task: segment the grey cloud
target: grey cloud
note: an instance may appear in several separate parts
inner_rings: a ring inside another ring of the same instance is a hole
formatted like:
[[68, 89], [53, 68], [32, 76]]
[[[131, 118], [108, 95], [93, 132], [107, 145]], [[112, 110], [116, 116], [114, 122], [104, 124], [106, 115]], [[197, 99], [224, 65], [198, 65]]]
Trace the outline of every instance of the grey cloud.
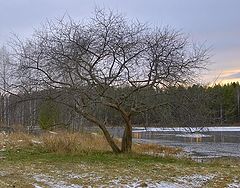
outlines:
[[[121, 12], [132, 20], [136, 18], [143, 22], [148, 22], [154, 25], [168, 25], [171, 27], [181, 30], [190, 35], [193, 40], [201, 43], [207, 41], [207, 45], [212, 47], [214, 56], [213, 61], [217, 63], [219, 67], [226, 67], [227, 69], [240, 68], [239, 65], [233, 63], [229, 63], [228, 59], [236, 58], [231, 62], [240, 62], [235, 59], [239, 57], [239, 54], [236, 49], [240, 49], [240, 26], [239, 22], [240, 18], [239, 10], [240, 4], [240, 0], [166, 0], [152, 0], [150, 1], [144, 0], [62, 0], [0, 0], [0, 45], [6, 41], [11, 36], [10, 32], [16, 33], [23, 37], [27, 37], [33, 32], [33, 28], [38, 28], [47, 18], [52, 19], [61, 17], [66, 11], [73, 19], [80, 20], [90, 17], [95, 7], [96, 6], [108, 8]], [[229, 57], [229, 51], [234, 51], [235, 54], [233, 54]]]

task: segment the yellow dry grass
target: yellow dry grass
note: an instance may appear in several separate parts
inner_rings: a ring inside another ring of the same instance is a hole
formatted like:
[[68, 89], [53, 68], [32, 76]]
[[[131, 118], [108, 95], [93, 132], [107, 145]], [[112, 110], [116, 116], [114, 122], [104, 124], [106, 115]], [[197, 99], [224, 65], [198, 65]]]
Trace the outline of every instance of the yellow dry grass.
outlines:
[[[96, 134], [84, 133], [75, 132], [75, 133], [64, 131], [60, 131], [58, 132], [47, 132], [43, 134], [39, 135], [25, 134], [27, 133], [19, 132], [12, 133], [8, 135], [0, 134], [0, 149], [4, 148], [11, 149], [39, 148], [43, 149], [48, 152], [63, 153], [68, 153], [75, 154], [83, 152], [100, 151], [100, 152], [111, 151], [111, 149], [108, 144], [103, 135]], [[178, 148], [163, 146], [155, 144], [133, 144], [132, 149], [134, 153], [146, 154], [155, 155], [175, 155], [181, 152], [182, 150]], [[120, 140], [116, 138], [115, 142], [120, 146]]]
[[110, 151], [111, 149], [106, 141], [103, 137], [103, 136], [93, 134], [79, 133], [60, 132], [56, 134], [51, 134], [47, 133], [42, 135], [40, 139], [44, 148], [48, 151], [52, 152], [65, 153], [78, 153], [84, 151], [86, 152], [91, 151]]
[[180, 148], [171, 147], [159, 145], [157, 144], [134, 144], [133, 147], [133, 151], [137, 153], [141, 153], [155, 155], [177, 155], [177, 154], [182, 152], [182, 149]]
[[16, 149], [27, 148], [31, 147], [35, 145], [35, 140], [39, 140], [38, 139], [36, 136], [28, 134], [21, 132], [15, 132], [17, 133], [5, 134], [0, 134], [0, 148]]

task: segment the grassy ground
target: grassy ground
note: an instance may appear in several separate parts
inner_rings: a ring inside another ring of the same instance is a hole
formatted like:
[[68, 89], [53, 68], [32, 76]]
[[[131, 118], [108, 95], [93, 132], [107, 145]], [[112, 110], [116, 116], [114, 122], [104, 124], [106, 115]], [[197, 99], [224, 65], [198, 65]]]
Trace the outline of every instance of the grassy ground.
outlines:
[[[219, 159], [214, 161], [203, 163], [197, 163], [188, 159], [178, 159], [172, 155], [177, 153], [180, 150], [168, 149], [164, 147], [144, 146], [136, 145], [134, 153], [130, 154], [115, 155], [106, 148], [102, 146], [102, 150], [98, 150], [93, 146], [89, 149], [86, 147], [81, 146], [81, 150], [72, 144], [69, 144], [69, 137], [59, 136], [44, 135], [52, 141], [47, 141], [42, 137], [40, 138], [27, 135], [13, 135], [1, 138], [4, 140], [1, 151], [2, 159], [0, 159], [0, 187], [58, 187], [86, 187], [90, 186], [95, 187], [153, 187], [171, 187], [175, 186], [192, 187], [216, 187], [239, 186], [240, 178], [240, 159]], [[149, 152], [149, 148], [157, 152], [165, 153], [165, 157], [153, 156], [144, 154]], [[92, 137], [88, 140], [92, 142], [99, 136], [86, 135], [81, 138]], [[69, 148], [62, 142], [65, 139]], [[73, 135], [68, 135], [72, 140]], [[48, 147], [44, 144], [48, 143]]]

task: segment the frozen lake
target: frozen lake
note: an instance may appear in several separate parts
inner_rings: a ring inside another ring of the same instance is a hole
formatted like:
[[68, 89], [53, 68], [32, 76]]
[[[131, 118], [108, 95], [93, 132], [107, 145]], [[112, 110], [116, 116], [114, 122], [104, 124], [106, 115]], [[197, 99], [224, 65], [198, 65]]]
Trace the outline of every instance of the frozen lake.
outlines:
[[184, 128], [174, 128], [176, 129], [168, 128], [152, 128], [154, 127], [146, 128], [135, 127], [133, 131], [133, 135], [136, 142], [155, 143], [168, 146], [180, 147], [190, 155], [194, 158], [204, 159], [208, 158], [223, 157], [240, 157], [240, 127], [211, 127], [200, 129], [202, 128], [196, 128], [191, 130]]
[[[140, 127], [133, 127], [133, 134], [134, 142], [155, 143], [168, 146], [179, 147], [183, 148], [191, 157], [201, 159], [221, 157], [240, 157], [240, 126], [230, 127], [216, 127], [194, 128], [185, 128], [181, 127], [177, 128], [166, 128], [146, 127], [148, 128]], [[123, 133], [123, 127], [112, 127], [108, 129], [113, 137], [121, 137]], [[87, 127], [86, 131], [93, 132], [97, 130], [96, 126], [91, 129]]]

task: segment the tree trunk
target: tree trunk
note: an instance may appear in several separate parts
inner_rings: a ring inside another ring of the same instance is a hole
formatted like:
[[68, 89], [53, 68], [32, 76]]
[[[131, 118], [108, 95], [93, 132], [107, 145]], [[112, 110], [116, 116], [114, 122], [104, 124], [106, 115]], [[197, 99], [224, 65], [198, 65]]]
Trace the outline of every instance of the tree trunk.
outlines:
[[112, 137], [110, 135], [108, 131], [105, 127], [99, 126], [100, 128], [103, 132], [106, 139], [108, 143], [112, 149], [114, 153], [121, 153], [121, 151], [114, 141]]
[[131, 152], [132, 144], [132, 127], [128, 125], [127, 125], [124, 130], [124, 133], [122, 139], [122, 146], [121, 150], [123, 153], [127, 153]]
[[109, 103], [104, 103], [105, 105], [110, 107], [116, 110], [121, 113], [121, 115], [125, 123], [124, 133], [123, 134], [122, 139], [121, 152], [123, 153], [127, 153], [131, 152], [132, 144], [132, 131], [131, 116], [131, 112], [128, 112], [124, 110], [125, 109], [120, 106], [121, 105]]
[[87, 113], [81, 112], [80, 110], [76, 109], [75, 108], [76, 112], [77, 112], [91, 122], [92, 122], [98, 126], [99, 126], [99, 127], [102, 131], [109, 145], [115, 154], [116, 153], [121, 153], [121, 151], [114, 141], [110, 134], [109, 133], [109, 132], [104, 124], [99, 121], [93, 116]]

